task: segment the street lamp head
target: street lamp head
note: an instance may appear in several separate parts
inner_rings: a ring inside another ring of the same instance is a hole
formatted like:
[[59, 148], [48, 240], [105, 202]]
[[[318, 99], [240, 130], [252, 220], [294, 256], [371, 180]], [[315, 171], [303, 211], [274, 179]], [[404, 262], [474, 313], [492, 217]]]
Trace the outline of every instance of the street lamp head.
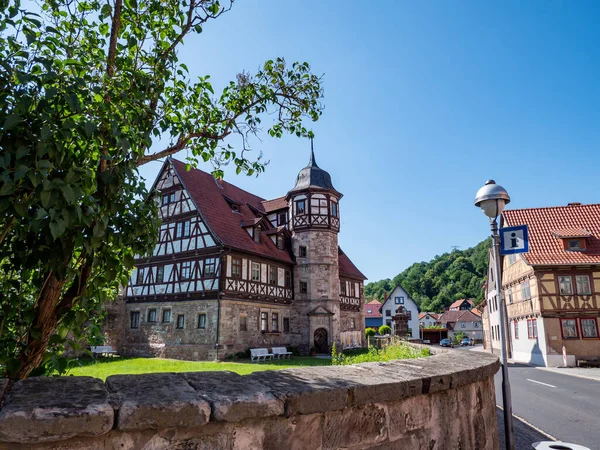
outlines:
[[475, 200], [475, 206], [480, 207], [484, 213], [491, 219], [497, 218], [502, 212], [506, 204], [510, 203], [510, 198], [507, 191], [501, 186], [496, 184], [494, 180], [488, 180], [483, 187], [478, 190]]

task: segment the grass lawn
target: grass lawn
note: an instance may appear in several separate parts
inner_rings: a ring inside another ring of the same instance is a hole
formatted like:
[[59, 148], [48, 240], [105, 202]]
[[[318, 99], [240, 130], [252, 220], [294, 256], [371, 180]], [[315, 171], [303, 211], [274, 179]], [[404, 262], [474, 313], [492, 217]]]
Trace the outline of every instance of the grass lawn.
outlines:
[[257, 363], [250, 363], [249, 361], [237, 362], [184, 361], [178, 360], [154, 358], [127, 358], [113, 357], [96, 360], [81, 360], [81, 367], [74, 367], [68, 371], [66, 375], [81, 376], [89, 376], [105, 380], [109, 375], [124, 374], [136, 374], [166, 372], [192, 372], [215, 371], [229, 371], [244, 375], [257, 371], [276, 370], [302, 366], [318, 366], [331, 365], [331, 360], [311, 357], [293, 357], [289, 360], [279, 360]]

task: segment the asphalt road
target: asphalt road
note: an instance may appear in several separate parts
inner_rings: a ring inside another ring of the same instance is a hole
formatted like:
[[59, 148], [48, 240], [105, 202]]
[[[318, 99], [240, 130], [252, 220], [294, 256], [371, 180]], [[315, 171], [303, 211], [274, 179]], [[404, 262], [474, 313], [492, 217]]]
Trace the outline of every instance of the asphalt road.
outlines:
[[[514, 364], [509, 366], [509, 374], [512, 394], [513, 408], [513, 413], [548, 434], [561, 441], [587, 446], [592, 450], [600, 450], [600, 382], [541, 370], [525, 365]], [[497, 405], [502, 406], [501, 377], [501, 370], [496, 374], [495, 381]]]

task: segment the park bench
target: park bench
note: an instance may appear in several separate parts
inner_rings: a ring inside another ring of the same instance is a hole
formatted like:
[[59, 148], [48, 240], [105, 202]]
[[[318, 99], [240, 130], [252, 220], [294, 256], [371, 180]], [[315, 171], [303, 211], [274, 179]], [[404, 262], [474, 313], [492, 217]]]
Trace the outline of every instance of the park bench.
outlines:
[[262, 359], [262, 361], [266, 361], [268, 359], [273, 359], [274, 355], [271, 353], [269, 353], [267, 348], [257, 348], [255, 349], [250, 349], [251, 357], [251, 362], [258, 361], [259, 363]]
[[275, 358], [280, 359], [285, 359], [286, 357], [289, 359], [291, 358], [292, 352], [287, 351], [287, 347], [272, 347], [272, 352]]
[[90, 349], [93, 357], [95, 355], [99, 355], [101, 356], [107, 354], [115, 354], [118, 352], [115, 350], [110, 346], [91, 346]]

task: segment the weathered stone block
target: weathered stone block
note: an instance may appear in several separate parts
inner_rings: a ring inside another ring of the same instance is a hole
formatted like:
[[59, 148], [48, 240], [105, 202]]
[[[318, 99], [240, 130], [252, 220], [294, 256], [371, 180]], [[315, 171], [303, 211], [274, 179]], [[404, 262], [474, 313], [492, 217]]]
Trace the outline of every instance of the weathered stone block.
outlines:
[[172, 373], [155, 373], [157, 374], [133, 375], [116, 375], [107, 378], [107, 385], [118, 408], [117, 428], [121, 430], [156, 429], [171, 427], [194, 427], [203, 425], [208, 422], [210, 415], [210, 406], [180, 375]]
[[385, 442], [388, 436], [387, 414], [385, 405], [372, 404], [357, 408], [347, 409], [341, 411], [329, 412], [324, 414], [323, 439], [323, 449], [356, 448], [363, 448]]
[[264, 385], [278, 398], [285, 402], [285, 415], [290, 416], [298, 414], [310, 414], [341, 409], [345, 408], [348, 404], [348, 395], [350, 383], [345, 379], [342, 373], [342, 367], [313, 367], [309, 369], [290, 369], [278, 371], [256, 372], [245, 377], [250, 380], [256, 380]]
[[17, 382], [6, 396], [5, 403], [0, 412], [0, 441], [22, 443], [55, 441], [68, 439], [75, 436], [96, 436], [109, 432], [113, 426], [114, 412], [108, 401], [108, 393], [104, 384], [101, 380], [89, 377], [64, 377], [58, 378], [36, 377]]
[[183, 378], [204, 398], [211, 403], [212, 419], [219, 421], [236, 422], [248, 418], [254, 418], [283, 415], [284, 411], [284, 403], [270, 392], [268, 387], [258, 381], [250, 379], [231, 372], [197, 372], [182, 374]]

